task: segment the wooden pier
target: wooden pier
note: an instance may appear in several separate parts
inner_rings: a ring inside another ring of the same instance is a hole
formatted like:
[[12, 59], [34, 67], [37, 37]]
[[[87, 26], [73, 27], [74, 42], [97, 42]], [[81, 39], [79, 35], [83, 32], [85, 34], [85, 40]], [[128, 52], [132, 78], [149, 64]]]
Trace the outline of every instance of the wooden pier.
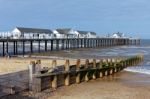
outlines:
[[94, 59], [90, 63], [88, 59], [85, 60], [85, 64], [81, 64], [81, 60], [79, 59], [77, 60], [75, 65], [70, 65], [70, 64], [69, 60], [66, 60], [65, 64], [61, 66], [56, 66], [57, 62], [55, 59], [52, 63], [53, 68], [50, 69], [46, 68], [46, 67], [40, 70], [40, 66], [42, 65], [40, 60], [35, 61], [31, 61], [31, 64], [29, 65], [30, 79], [29, 86], [30, 90], [37, 92], [50, 88], [55, 89], [58, 87], [63, 86], [70, 86], [68, 85], [77, 83], [78, 84], [85, 81], [87, 82], [92, 79], [95, 80], [104, 76], [113, 75], [113, 74], [118, 72], [129, 66], [135, 66], [142, 62], [143, 60], [143, 55], [138, 55], [136, 56], [127, 58], [117, 59], [119, 58], [106, 59], [102, 59], [98, 60]]
[[87, 48], [104, 47], [113, 46], [130, 45], [139, 45], [140, 43], [140, 39], [136, 39], [122, 38], [68, 38], [64, 39], [0, 39], [0, 47], [1, 45], [0, 54], [1, 56], [5, 56], [6, 53], [8, 53], [12, 55], [23, 55], [37, 52], [41, 53], [40, 52], [54, 51], [65, 50], [81, 48]]

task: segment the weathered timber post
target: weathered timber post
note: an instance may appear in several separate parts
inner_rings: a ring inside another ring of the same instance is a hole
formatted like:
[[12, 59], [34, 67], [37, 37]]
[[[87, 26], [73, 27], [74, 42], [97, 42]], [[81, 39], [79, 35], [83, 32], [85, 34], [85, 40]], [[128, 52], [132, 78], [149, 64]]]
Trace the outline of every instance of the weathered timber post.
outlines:
[[93, 68], [95, 69], [92, 77], [94, 79], [96, 79], [96, 72], [97, 74], [96, 69], [96, 59], [93, 59]]
[[93, 68], [96, 68], [96, 59], [93, 59]]
[[41, 60], [37, 60], [36, 63], [36, 68], [35, 66], [36, 71], [35, 71], [37, 74], [40, 73], [41, 67]]
[[108, 69], [107, 71], [108, 65], [108, 61], [109, 60], [103, 59], [103, 63], [105, 63], [105, 76], [109, 75], [108, 74]]
[[80, 70], [79, 72], [81, 63], [80, 59], [78, 59], [76, 65], [76, 72], [77, 70], [76, 79], [76, 83], [80, 83]]
[[57, 64], [57, 62], [58, 61], [54, 60], [52, 62], [52, 67], [53, 69], [56, 68]]
[[110, 70], [109, 74], [112, 75], [113, 73], [112, 61], [112, 60], [111, 58], [109, 63], [110, 67]]
[[35, 66], [35, 61], [31, 61], [29, 67], [28, 65], [29, 71], [29, 90], [32, 90], [35, 85], [33, 85], [33, 73], [34, 75], [36, 71]]
[[115, 57], [114, 62], [114, 71], [116, 74], [117, 70], [117, 59]]
[[[103, 62], [101, 58], [99, 61], [99, 68], [102, 69], [103, 67]], [[99, 75], [100, 78], [103, 77], [103, 72], [101, 71], [100, 70]]]
[[117, 67], [118, 65], [117, 69], [118, 67], [117, 71], [120, 71], [121, 69], [121, 64], [120, 63], [121, 59], [117, 59]]
[[[88, 70], [87, 69], [85, 76], [85, 81], [89, 81], [89, 76], [88, 78], [89, 74]], [[89, 61], [90, 60], [86, 59], [85, 64], [85, 68], [88, 69], [89, 67]]]
[[68, 86], [70, 85], [70, 72], [69, 74], [70, 66], [69, 68], [70, 64], [69, 60], [66, 60], [65, 65], [65, 70], [66, 74], [65, 81], [65, 85]]
[[[55, 89], [57, 88], [57, 81], [58, 79], [57, 75], [53, 75], [52, 80], [52, 88]], [[53, 69], [56, 68], [57, 62], [58, 61], [54, 60], [52, 62], [52, 67]]]

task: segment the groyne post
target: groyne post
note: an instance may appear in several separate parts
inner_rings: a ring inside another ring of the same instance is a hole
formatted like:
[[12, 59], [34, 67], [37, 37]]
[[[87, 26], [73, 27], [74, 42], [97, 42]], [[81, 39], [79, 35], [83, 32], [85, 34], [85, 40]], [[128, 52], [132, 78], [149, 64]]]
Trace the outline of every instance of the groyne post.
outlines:
[[[52, 88], [55, 89], [57, 88], [57, 82], [58, 78], [57, 75], [53, 75], [52, 78], [52, 82], [51, 80], [52, 86]], [[57, 64], [57, 62], [58, 61], [54, 60], [52, 62], [52, 69], [56, 68]]]
[[65, 77], [65, 84], [66, 86], [70, 85], [70, 72], [69, 74], [70, 68], [70, 61], [68, 60], [66, 60], [65, 65], [65, 70], [66, 74]]
[[80, 74], [81, 76], [79, 69], [80, 71], [80, 68], [81, 62], [79, 58], [76, 63], [76, 72], [77, 70], [76, 77], [76, 83], [80, 83]]
[[31, 61], [29, 67], [28, 65], [29, 71], [29, 90], [32, 90], [34, 85], [33, 84], [33, 74], [35, 74], [35, 61]]
[[[102, 69], [103, 67], [103, 60], [101, 58], [99, 61], [99, 69]], [[100, 70], [99, 72], [99, 76], [100, 78], [103, 77], [103, 71]]]
[[[88, 69], [89, 67], [89, 61], [90, 60], [86, 59], [85, 64], [85, 69]], [[89, 81], [89, 77], [87, 76], [89, 76], [89, 72], [87, 70], [85, 76], [85, 81]]]
[[96, 64], [96, 59], [93, 59], [93, 66], [94, 72], [92, 78], [94, 79], [98, 78], [96, 77], [97, 73], [97, 69]]

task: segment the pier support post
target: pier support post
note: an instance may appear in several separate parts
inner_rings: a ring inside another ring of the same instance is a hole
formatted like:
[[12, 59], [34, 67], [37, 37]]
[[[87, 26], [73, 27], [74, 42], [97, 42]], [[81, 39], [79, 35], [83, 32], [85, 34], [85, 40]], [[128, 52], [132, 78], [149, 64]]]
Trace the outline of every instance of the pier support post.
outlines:
[[59, 39], [57, 39], [56, 42], [56, 49], [58, 52], [59, 48]]
[[45, 40], [45, 51], [47, 51], [47, 40]]
[[33, 53], [33, 41], [30, 41], [30, 53]]
[[18, 54], [18, 42], [16, 40], [16, 54]]
[[53, 51], [53, 40], [51, 40], [51, 51]]
[[15, 46], [15, 41], [13, 41], [13, 53], [15, 56], [16, 52], [16, 46], [15, 48], [16, 44]]
[[64, 39], [62, 39], [62, 50], [64, 50]]
[[3, 56], [5, 56], [5, 42], [3, 40]]
[[9, 50], [8, 48], [9, 44], [8, 46], [8, 40], [6, 43], [6, 50], [7, 54]]
[[40, 45], [40, 39], [38, 42], [38, 52], [40, 53], [41, 52]]
[[23, 57], [25, 54], [25, 41], [21, 42], [23, 43]]

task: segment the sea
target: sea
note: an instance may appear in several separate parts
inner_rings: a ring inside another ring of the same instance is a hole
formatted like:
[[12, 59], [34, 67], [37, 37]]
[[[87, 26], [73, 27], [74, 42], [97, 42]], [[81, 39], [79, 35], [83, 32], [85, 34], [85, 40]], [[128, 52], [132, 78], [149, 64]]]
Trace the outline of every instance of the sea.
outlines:
[[[150, 39], [142, 39], [141, 42], [141, 44], [139, 45], [122, 46], [111, 47], [103, 48], [97, 48], [78, 50], [64, 52], [64, 54], [56, 55], [56, 58], [60, 57], [67, 58], [72, 58], [76, 59], [78, 58], [83, 59], [87, 59], [87, 58], [91, 59], [92, 57], [92, 59], [96, 58], [97, 59], [102, 58], [121, 57], [131, 57], [139, 54], [143, 54], [144, 56], [144, 61], [140, 64], [137, 66], [129, 67], [124, 70], [128, 71], [137, 72], [146, 74], [150, 74]], [[52, 55], [51, 57], [53, 57]]]

